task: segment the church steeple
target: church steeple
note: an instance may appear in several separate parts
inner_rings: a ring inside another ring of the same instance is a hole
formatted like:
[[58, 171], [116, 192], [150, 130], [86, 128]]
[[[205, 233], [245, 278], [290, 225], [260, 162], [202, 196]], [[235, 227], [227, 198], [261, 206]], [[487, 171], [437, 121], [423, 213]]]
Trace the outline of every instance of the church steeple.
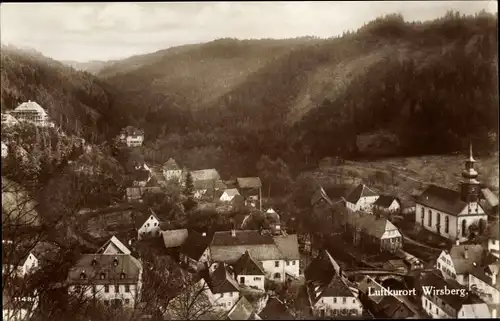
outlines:
[[472, 143], [470, 143], [469, 148], [469, 156], [467, 160], [466, 158], [465, 164], [465, 168], [462, 174], [463, 180], [461, 183], [461, 197], [463, 201], [468, 203], [471, 202], [475, 202], [478, 200], [479, 192], [479, 183], [476, 179], [478, 176], [478, 174], [474, 167], [476, 161], [473, 157], [472, 147]]

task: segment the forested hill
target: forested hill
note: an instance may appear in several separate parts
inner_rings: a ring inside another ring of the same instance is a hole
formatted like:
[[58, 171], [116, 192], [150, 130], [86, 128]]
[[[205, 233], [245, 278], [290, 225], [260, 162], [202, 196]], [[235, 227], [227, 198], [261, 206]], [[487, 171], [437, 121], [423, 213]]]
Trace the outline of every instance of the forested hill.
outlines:
[[30, 100], [37, 102], [48, 111], [50, 116], [56, 124], [69, 133], [77, 133], [88, 141], [97, 142], [115, 134], [125, 124], [129, 123], [126, 110], [134, 109], [130, 104], [127, 98], [117, 89], [86, 72], [78, 71], [59, 62], [46, 57], [34, 50], [24, 50], [11, 46], [1, 46], [1, 111], [15, 109], [20, 103]]
[[448, 153], [462, 150], [463, 144], [473, 140], [478, 150], [488, 150], [494, 142], [498, 132], [497, 45], [497, 16], [483, 13], [473, 16], [463, 16], [458, 13], [450, 13], [436, 21], [408, 23], [399, 15], [390, 15], [372, 21], [355, 32], [331, 39], [303, 38], [284, 40], [247, 40], [223, 39], [204, 44], [185, 46], [131, 58], [103, 69], [101, 75], [105, 80], [131, 94], [142, 104], [135, 117], [141, 118], [150, 138], [160, 135], [155, 148], [166, 149], [169, 155], [178, 148], [179, 140], [170, 138], [174, 132], [181, 132], [180, 144], [185, 149], [202, 149], [207, 156], [185, 156], [186, 160], [195, 158], [215, 166], [242, 155], [249, 171], [255, 167], [255, 161], [262, 153], [295, 161], [310, 153], [309, 160], [334, 155], [350, 157], [402, 154]]

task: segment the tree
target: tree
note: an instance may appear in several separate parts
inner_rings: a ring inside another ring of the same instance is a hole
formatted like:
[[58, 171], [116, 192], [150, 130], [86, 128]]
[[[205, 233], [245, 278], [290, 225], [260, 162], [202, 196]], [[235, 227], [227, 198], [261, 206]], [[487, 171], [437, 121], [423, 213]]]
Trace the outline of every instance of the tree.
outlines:
[[280, 158], [279, 158], [274, 161], [266, 155], [262, 155], [256, 166], [259, 173], [259, 176], [268, 187], [268, 195], [270, 198], [272, 189], [273, 187], [276, 191], [276, 194], [285, 193], [289, 188], [292, 181], [289, 169], [286, 163]]
[[188, 212], [196, 207], [197, 203], [194, 199], [194, 185], [192, 176], [190, 172], [188, 172], [186, 178], [185, 187], [183, 191], [183, 195], [187, 198], [185, 202], [183, 203], [184, 205], [184, 209]]

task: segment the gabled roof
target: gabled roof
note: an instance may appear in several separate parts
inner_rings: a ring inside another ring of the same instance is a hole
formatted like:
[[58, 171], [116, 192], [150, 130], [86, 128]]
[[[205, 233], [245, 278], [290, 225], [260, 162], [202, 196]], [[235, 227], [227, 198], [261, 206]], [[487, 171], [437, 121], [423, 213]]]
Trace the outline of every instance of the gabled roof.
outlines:
[[401, 204], [397, 197], [386, 195], [380, 195], [378, 199], [374, 202], [374, 205], [377, 206], [385, 208], [389, 208], [392, 204], [395, 200], [396, 201]]
[[386, 218], [381, 216], [379, 217], [375, 215], [358, 213], [359, 212], [353, 212], [346, 215], [347, 221], [350, 226], [357, 229], [362, 232], [377, 238], [381, 238], [386, 231], [393, 230], [398, 230], [396, 226]]
[[190, 172], [194, 182], [198, 180], [219, 180], [220, 176], [217, 170], [215, 169], [203, 169], [205, 170], [200, 170], [192, 171]]
[[229, 197], [233, 197], [237, 195], [240, 195], [239, 191], [237, 189], [233, 188], [234, 189], [226, 189], [224, 192], [224, 194], [228, 195]]
[[141, 228], [150, 218], [152, 215], [158, 222], [162, 222], [161, 221], [156, 214], [151, 211], [148, 213], [143, 213], [134, 219], [134, 224], [136, 228], [137, 229]]
[[182, 246], [187, 239], [188, 237], [188, 230], [186, 229], [179, 229], [175, 230], [170, 230], [162, 231], [160, 232], [162, 236], [165, 246], [168, 249]]
[[163, 168], [165, 170], [181, 170], [180, 166], [177, 163], [173, 158], [169, 158], [169, 160], [164, 163]]
[[268, 221], [272, 224], [279, 224], [280, 222], [280, 217], [277, 212], [273, 211], [275, 210], [271, 208], [269, 208], [266, 212], [265, 214]]
[[241, 296], [241, 297], [236, 304], [232, 307], [230, 311], [228, 312], [227, 317], [230, 320], [250, 320], [254, 319], [252, 317], [255, 312], [254, 311], [253, 307], [249, 301], [243, 296]]
[[119, 239], [114, 236], [113, 236], [95, 253], [100, 254], [104, 254], [105, 250], [107, 249], [109, 245], [113, 245], [118, 249], [120, 250], [121, 254], [130, 254], [131, 252]]
[[335, 273], [332, 277], [329, 283], [325, 283], [318, 281], [307, 282], [308, 292], [312, 304], [316, 304], [322, 297], [355, 297], [352, 291], [348, 287], [344, 281], [339, 275]]
[[[138, 282], [141, 274], [142, 266], [138, 260], [130, 255], [123, 254], [119, 255], [89, 254], [85, 254], [80, 259], [69, 271], [68, 280], [70, 284], [113, 284], [117, 282], [133, 284]], [[84, 272], [85, 278], [82, 277]]]
[[213, 238], [209, 236], [205, 236], [191, 229], [188, 233], [187, 240], [181, 245], [180, 252], [181, 253], [196, 261], [198, 261], [209, 245]]
[[288, 308], [282, 301], [275, 297], [268, 298], [268, 300], [266, 305], [263, 310], [258, 315], [264, 320], [295, 320], [294, 316], [290, 312]]
[[378, 194], [363, 184], [359, 184], [347, 197], [346, 200], [351, 203], [355, 204], [363, 197], [379, 196], [378, 195]]
[[499, 202], [497, 195], [494, 193], [488, 188], [482, 188], [481, 191], [482, 196], [487, 202], [490, 207], [498, 206]]
[[290, 260], [300, 260], [300, 254], [298, 248], [298, 239], [296, 233], [291, 235], [284, 235], [274, 236], [274, 240], [279, 250], [283, 254], [283, 259]]
[[474, 263], [479, 266], [483, 266], [483, 260], [486, 256], [487, 252], [485, 250], [482, 245], [476, 244], [474, 245], [453, 245], [448, 252], [451, 258], [456, 274], [463, 274], [468, 273], [474, 269]]
[[46, 114], [46, 112], [37, 102], [31, 101], [27, 101], [29, 102], [24, 102], [17, 107], [13, 112], [28, 111], [34, 110], [42, 114]]
[[261, 276], [266, 274], [265, 273], [259, 262], [255, 261], [251, 256], [247, 250], [240, 258], [236, 263], [234, 266], [234, 272], [238, 275], [257, 275]]
[[220, 263], [210, 276], [209, 280], [208, 285], [213, 294], [222, 293], [235, 292], [239, 292], [239, 287], [237, 283], [228, 271], [228, 266], [224, 263]]
[[235, 236], [232, 236], [231, 231], [219, 231], [215, 233], [212, 241], [211, 246], [219, 246], [242, 245], [255, 245], [274, 244], [274, 240], [272, 236], [263, 234], [256, 230], [235, 230]]
[[326, 193], [326, 192], [323, 187], [320, 187], [320, 188], [316, 190], [311, 199], [311, 204], [312, 206], [316, 205], [319, 201], [323, 199], [324, 200], [329, 204], [332, 205], [333, 203], [332, 201]]
[[457, 215], [463, 210], [467, 203], [461, 200], [461, 196], [459, 192], [454, 190], [434, 185], [430, 185], [416, 200], [417, 203], [433, 208], [437, 210], [442, 211], [448, 214]]
[[482, 267], [478, 266], [474, 267], [470, 273], [472, 275], [481, 280], [487, 284], [492, 287], [497, 287], [500, 283], [500, 260]]
[[243, 178], [237, 178], [237, 183], [239, 187], [240, 188], [247, 189], [260, 188], [262, 187], [262, 183], [259, 177], [247, 177]]

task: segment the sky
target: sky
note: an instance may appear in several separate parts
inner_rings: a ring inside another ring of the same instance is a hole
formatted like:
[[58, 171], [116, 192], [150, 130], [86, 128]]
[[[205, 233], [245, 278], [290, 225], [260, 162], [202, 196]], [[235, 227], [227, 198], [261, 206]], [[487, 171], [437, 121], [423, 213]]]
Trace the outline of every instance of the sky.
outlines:
[[497, 12], [497, 1], [469, 1], [369, 1], [343, 2], [339, 1], [269, 2], [168, 2], [136, 3], [132, 2], [100, 3], [2, 3], [0, 9], [0, 39], [3, 44], [11, 44], [20, 47], [30, 47], [54, 59], [80, 61], [123, 59], [130, 56], [147, 53], [179, 45], [206, 42], [225, 37], [243, 39], [258, 38], [288, 38], [306, 36], [314, 36], [326, 38], [338, 35], [347, 30], [355, 30], [364, 24], [382, 15], [392, 13], [401, 13], [407, 21], [428, 20], [442, 16], [449, 10], [457, 10], [465, 14], [473, 14], [483, 9], [489, 12]]

